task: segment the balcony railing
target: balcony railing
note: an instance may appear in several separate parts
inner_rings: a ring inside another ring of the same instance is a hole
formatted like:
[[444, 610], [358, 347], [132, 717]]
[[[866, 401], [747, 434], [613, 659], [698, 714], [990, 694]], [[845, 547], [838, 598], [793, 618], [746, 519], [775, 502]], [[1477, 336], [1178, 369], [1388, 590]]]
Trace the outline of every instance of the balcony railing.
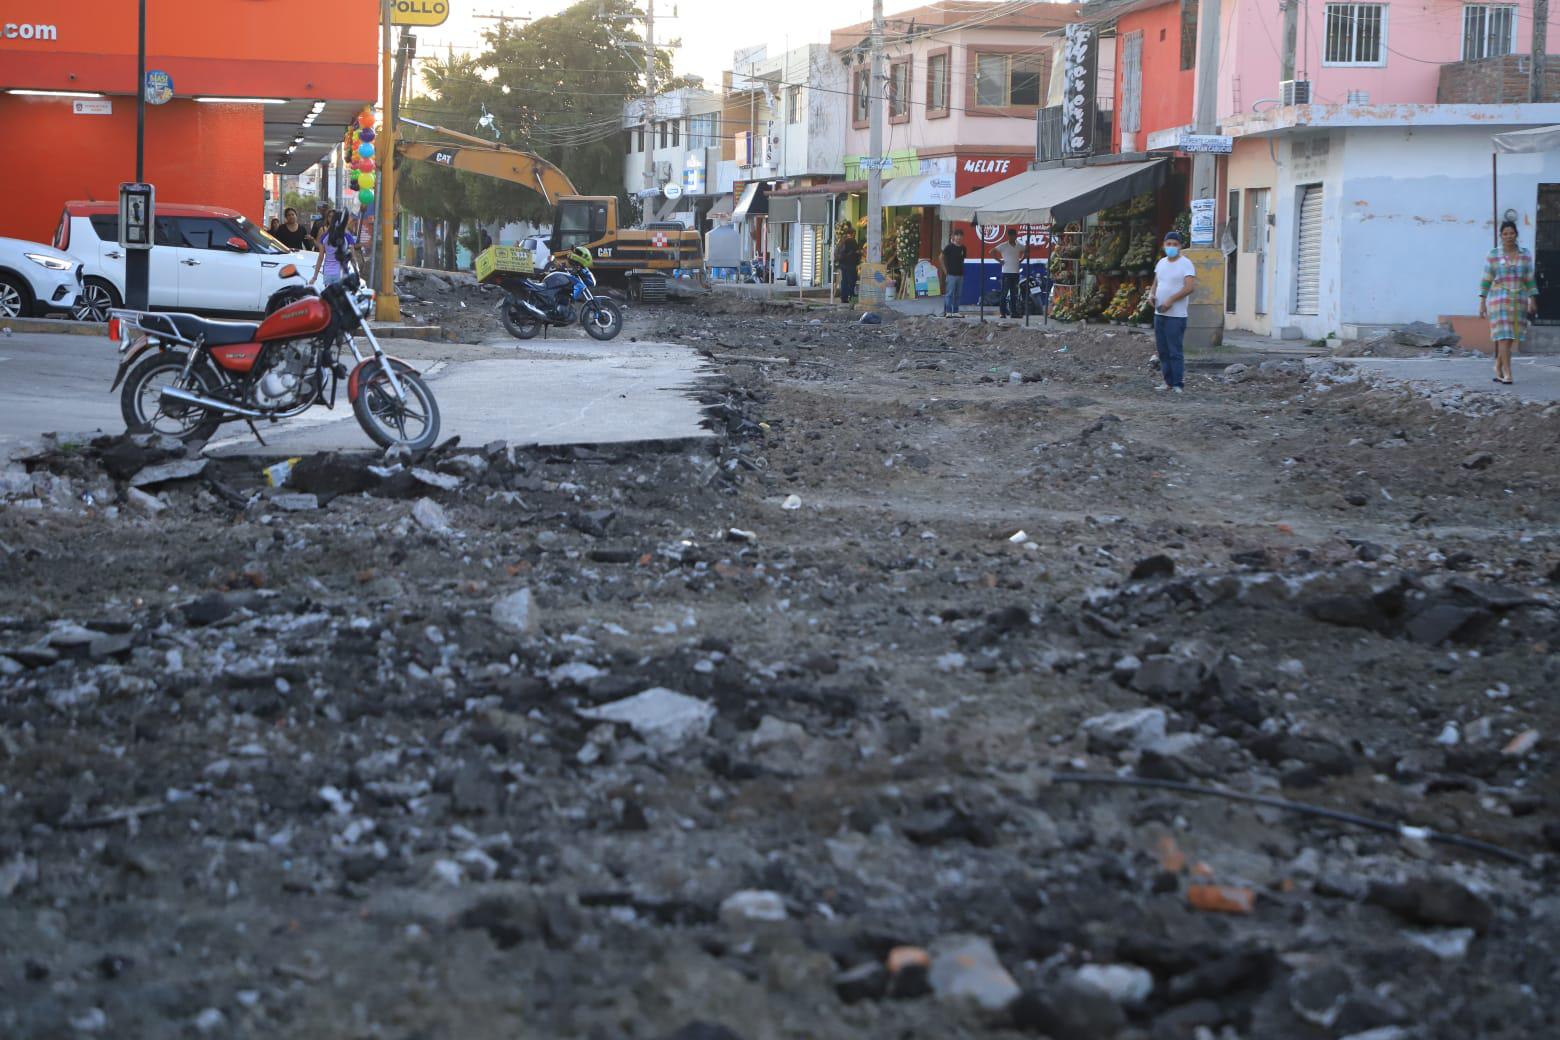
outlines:
[[[1445, 64], [1440, 67], [1437, 95], [1437, 102], [1445, 104], [1507, 104], [1528, 102], [1530, 97], [1531, 57], [1526, 54], [1512, 54], [1498, 57]], [[1560, 56], [1546, 61], [1543, 89], [1539, 101], [1548, 102], [1560, 101]]]

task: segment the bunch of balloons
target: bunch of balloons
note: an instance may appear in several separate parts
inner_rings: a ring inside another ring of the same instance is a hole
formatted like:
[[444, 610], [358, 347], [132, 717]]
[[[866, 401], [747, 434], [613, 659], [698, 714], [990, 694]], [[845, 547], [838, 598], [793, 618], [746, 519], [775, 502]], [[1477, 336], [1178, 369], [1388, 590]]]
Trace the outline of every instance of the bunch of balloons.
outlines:
[[359, 200], [364, 207], [372, 206], [375, 198], [376, 170], [375, 157], [375, 117], [371, 107], [365, 107], [344, 136], [347, 163], [352, 172], [349, 187], [357, 193]]

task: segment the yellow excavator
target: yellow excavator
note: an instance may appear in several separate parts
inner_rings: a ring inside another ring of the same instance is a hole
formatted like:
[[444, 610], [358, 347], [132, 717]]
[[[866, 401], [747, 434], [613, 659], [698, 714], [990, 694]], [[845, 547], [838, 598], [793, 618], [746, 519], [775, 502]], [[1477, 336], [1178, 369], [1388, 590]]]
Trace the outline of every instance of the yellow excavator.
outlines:
[[538, 192], [553, 209], [552, 234], [547, 246], [554, 255], [584, 245], [596, 259], [592, 267], [599, 283], [623, 289], [631, 300], [664, 300], [674, 271], [694, 271], [704, 281], [702, 243], [699, 233], [674, 222], [641, 228], [621, 228], [618, 222], [618, 199], [614, 196], [581, 196], [563, 170], [539, 156], [439, 126], [402, 118], [399, 122], [434, 132], [459, 143], [403, 140], [398, 133], [395, 147], [396, 161], [413, 160], [508, 181]]

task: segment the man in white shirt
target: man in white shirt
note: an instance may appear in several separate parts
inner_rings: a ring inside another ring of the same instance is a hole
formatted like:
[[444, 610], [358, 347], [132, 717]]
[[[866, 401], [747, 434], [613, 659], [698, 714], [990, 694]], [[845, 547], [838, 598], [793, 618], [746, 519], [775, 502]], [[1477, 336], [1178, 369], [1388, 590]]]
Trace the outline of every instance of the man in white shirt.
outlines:
[[1003, 317], [1023, 317], [1023, 312], [1020, 300], [1019, 283], [1023, 254], [1018, 244], [1018, 234], [1016, 229], [1008, 228], [1004, 242], [995, 249], [1001, 262], [1002, 294], [1000, 312]]
[[1166, 234], [1164, 241], [1164, 256], [1155, 267], [1153, 294], [1155, 304], [1154, 329], [1160, 367], [1164, 382], [1154, 389], [1182, 393], [1184, 381], [1184, 362], [1183, 345], [1188, 316], [1188, 301], [1197, 287], [1196, 267], [1181, 254], [1182, 239], [1179, 233], [1173, 230]]

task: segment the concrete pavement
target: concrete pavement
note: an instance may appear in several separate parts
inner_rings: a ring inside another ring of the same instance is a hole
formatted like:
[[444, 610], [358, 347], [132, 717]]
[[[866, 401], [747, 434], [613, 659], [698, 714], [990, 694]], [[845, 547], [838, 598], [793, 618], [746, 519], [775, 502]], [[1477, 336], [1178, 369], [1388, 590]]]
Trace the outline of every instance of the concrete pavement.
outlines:
[[[507, 439], [512, 444], [602, 443], [693, 438], [709, 435], [699, 425], [703, 412], [690, 391], [704, 372], [702, 358], [686, 347], [666, 343], [630, 342], [626, 337], [604, 344], [583, 338], [533, 342], [520, 347], [511, 338], [477, 346], [385, 341], [386, 349], [425, 372], [441, 409], [441, 440], [458, 434], [467, 445]], [[84, 435], [123, 432], [118, 393], [107, 392], [119, 360], [115, 344], [104, 338], [51, 334], [0, 335], [0, 457], [26, 446], [45, 433]], [[209, 453], [277, 455], [319, 450], [362, 450], [372, 448], [342, 395], [333, 411], [318, 407], [295, 419], [259, 427], [269, 446], [263, 449], [243, 423], [226, 424], [207, 448]]]
[[1519, 357], [1513, 359], [1513, 385], [1509, 386], [1493, 382], [1493, 357], [1444, 357], [1395, 359], [1383, 358], [1332, 359], [1354, 366], [1363, 371], [1377, 372], [1395, 379], [1461, 387], [1476, 391], [1512, 397], [1525, 402], [1548, 403], [1560, 401], [1560, 357]]

